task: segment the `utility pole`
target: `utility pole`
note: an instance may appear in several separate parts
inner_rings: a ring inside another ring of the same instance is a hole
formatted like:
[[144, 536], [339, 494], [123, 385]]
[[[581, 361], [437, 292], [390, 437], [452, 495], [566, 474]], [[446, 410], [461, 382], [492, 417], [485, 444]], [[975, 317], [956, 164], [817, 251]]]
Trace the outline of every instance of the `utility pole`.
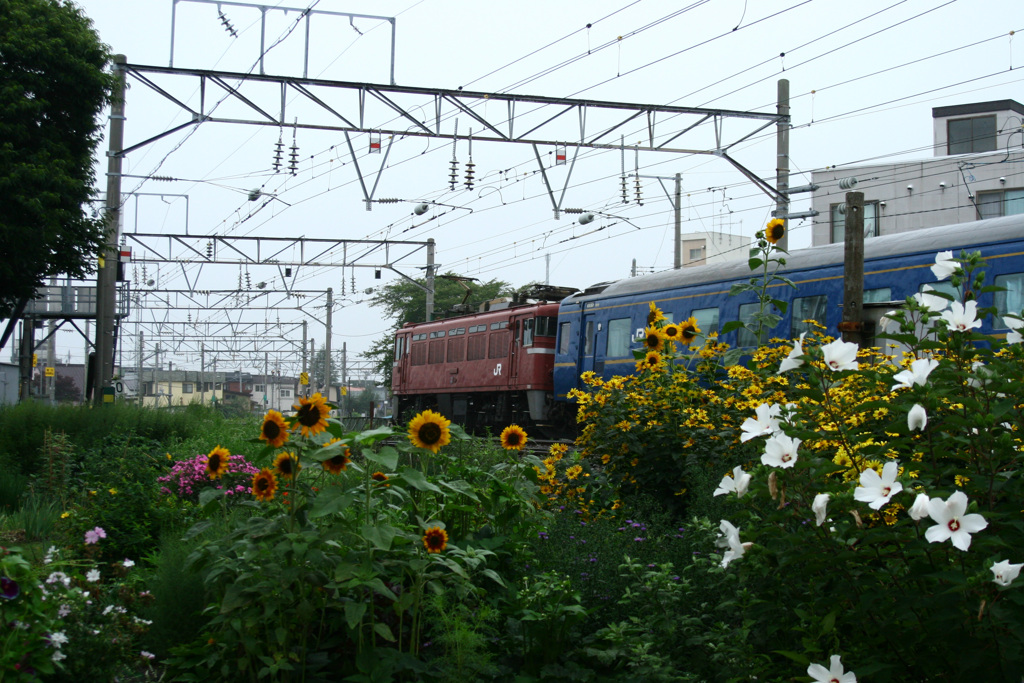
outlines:
[[137, 406], [141, 408], [144, 404], [143, 378], [144, 346], [144, 333], [140, 330], [138, 333], [137, 345], [138, 343], [137, 360], [136, 390]]
[[434, 306], [434, 275], [435, 277], [434, 268], [435, 246], [433, 238], [428, 238], [427, 243], [426, 289], [426, 322], [430, 322], [432, 318]]
[[[303, 337], [302, 350], [302, 373], [308, 373], [307, 354], [307, 330], [308, 324], [306, 320], [302, 320]], [[302, 390], [300, 387], [300, 393]], [[308, 389], [308, 384], [306, 386]]]
[[779, 193], [776, 205], [777, 215], [783, 218], [785, 222], [783, 236], [777, 244], [778, 248], [788, 251], [789, 209], [789, 138], [790, 126], [788, 119], [790, 112], [790, 106], [789, 83], [788, 79], [779, 79], [777, 86], [777, 115], [787, 117], [777, 123], [777, 155], [776, 186]]
[[864, 252], [864, 194], [860, 192], [846, 192], [844, 251], [844, 294], [843, 319], [839, 326], [844, 341], [860, 344], [862, 340], [863, 324]]
[[96, 363], [93, 375], [93, 403], [98, 406], [104, 403], [104, 390], [109, 384], [113, 375], [114, 332], [116, 311], [116, 289], [119, 255], [119, 228], [121, 212], [121, 181], [125, 102], [125, 67], [127, 60], [126, 55], [114, 55], [113, 60], [113, 73], [116, 83], [112, 97], [108, 154], [108, 164], [106, 198], [106, 243], [98, 259], [96, 311]]
[[[309, 346], [310, 344], [309, 350], [311, 362], [311, 369], [315, 370], [315, 339], [309, 339]], [[310, 395], [312, 384], [312, 379], [310, 385], [307, 385], [305, 389], [305, 396], [308, 398]], [[314, 375], [317, 373], [313, 372], [314, 373], [310, 373]]]
[[[342, 376], [341, 383], [343, 391], [346, 391], [348, 386], [347, 369], [347, 342], [343, 342], [342, 355], [341, 372]], [[350, 401], [347, 400], [347, 394], [339, 395], [339, 405], [350, 405]], [[345, 416], [345, 410], [341, 409], [341, 417]]]
[[331, 373], [331, 347], [332, 325], [333, 293], [332, 288], [328, 288], [327, 291], [326, 321], [326, 336], [324, 349], [325, 381], [325, 388], [327, 400], [330, 401]]
[[681, 228], [681, 192], [682, 186], [681, 177], [681, 173], [676, 173], [674, 191], [675, 195], [674, 208], [674, 269], [681, 269], [682, 265]]
[[168, 361], [168, 374], [167, 378], [168, 392], [168, 407], [172, 407], [173, 393], [172, 378], [173, 366], [173, 362]]
[[205, 344], [201, 344], [200, 378], [201, 405], [205, 405]]

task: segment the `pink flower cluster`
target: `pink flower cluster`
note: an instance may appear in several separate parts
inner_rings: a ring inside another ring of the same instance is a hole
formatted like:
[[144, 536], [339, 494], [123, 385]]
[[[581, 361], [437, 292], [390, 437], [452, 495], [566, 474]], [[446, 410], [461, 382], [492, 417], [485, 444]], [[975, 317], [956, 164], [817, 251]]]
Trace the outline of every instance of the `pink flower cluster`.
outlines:
[[85, 544], [97, 544], [99, 540], [108, 537], [104, 529], [98, 526], [93, 529], [85, 532]]
[[158, 481], [166, 483], [161, 488], [161, 494], [175, 494], [184, 499], [197, 500], [199, 491], [211, 485], [218, 489], [226, 489], [226, 495], [245, 494], [250, 492], [252, 478], [259, 470], [239, 455], [232, 455], [228, 463], [227, 471], [220, 481], [211, 481], [207, 473], [207, 454], [199, 454], [190, 460], [176, 461], [169, 474], [158, 478]]

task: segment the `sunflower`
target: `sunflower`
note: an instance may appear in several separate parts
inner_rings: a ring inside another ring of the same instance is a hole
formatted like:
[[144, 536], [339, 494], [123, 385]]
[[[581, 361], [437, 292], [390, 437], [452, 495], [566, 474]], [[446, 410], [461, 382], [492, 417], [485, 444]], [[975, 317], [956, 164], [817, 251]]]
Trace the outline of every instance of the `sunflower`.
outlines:
[[698, 325], [696, 318], [692, 316], [680, 324], [680, 330], [679, 339], [680, 343], [687, 345], [691, 344], [696, 338], [701, 331]]
[[301, 467], [295, 454], [288, 452], [283, 452], [276, 457], [273, 467], [277, 475], [282, 479], [288, 479], [293, 480], [297, 474]]
[[273, 472], [267, 468], [263, 468], [254, 476], [252, 490], [252, 494], [260, 501], [266, 502], [272, 500], [277, 487], [277, 481]]
[[302, 436], [314, 435], [326, 430], [327, 426], [326, 418], [330, 412], [324, 397], [319, 393], [315, 393], [309, 398], [300, 398], [300, 405], [292, 405], [296, 412], [296, 423], [293, 428], [301, 428]]
[[440, 553], [446, 549], [448, 540], [448, 536], [445, 530], [439, 527], [431, 527], [426, 530], [423, 536], [423, 543], [428, 553]]
[[669, 322], [661, 328], [661, 332], [664, 338], [671, 340], [679, 340], [682, 329], [679, 324]]
[[[384, 473], [380, 471], [372, 473], [371, 478], [372, 480], [383, 483], [388, 481], [388, 476]], [[385, 484], [386, 486], [390, 486], [390, 484]]]
[[664, 338], [660, 330], [650, 325], [644, 329], [643, 344], [648, 351], [656, 351], [660, 352], [664, 347]]
[[265, 416], [261, 429], [260, 440], [266, 441], [268, 445], [275, 448], [282, 446], [288, 439], [288, 426], [284, 419], [282, 414], [274, 410], [269, 410]]
[[[347, 445], [342, 444], [343, 452], [327, 460], [321, 462], [322, 468], [332, 474], [336, 475], [347, 468], [351, 461], [350, 457], [351, 453]], [[341, 441], [340, 439], [334, 438], [322, 446], [325, 448]]]
[[653, 301], [649, 303], [650, 309], [647, 318], [647, 325], [652, 326], [658, 322], [666, 320], [666, 318], [662, 312], [658, 308]]
[[767, 241], [773, 244], [777, 244], [781, 240], [785, 233], [785, 223], [783, 219], [775, 218], [768, 222], [764, 234]]
[[527, 434], [522, 428], [514, 424], [505, 428], [500, 435], [500, 441], [503, 448], [507, 450], [521, 450], [525, 445], [527, 438]]
[[637, 365], [637, 369], [642, 371], [646, 369], [657, 370], [663, 366], [664, 362], [662, 355], [657, 351], [651, 351], [647, 352], [644, 358], [638, 361]]
[[428, 409], [414, 417], [409, 424], [408, 438], [414, 446], [431, 450], [435, 454], [439, 452], [441, 447], [450, 443], [449, 421], [440, 414]]
[[210, 479], [218, 479], [228, 471], [228, 464], [231, 456], [228, 450], [218, 445], [207, 455], [207, 465], [206, 472]]

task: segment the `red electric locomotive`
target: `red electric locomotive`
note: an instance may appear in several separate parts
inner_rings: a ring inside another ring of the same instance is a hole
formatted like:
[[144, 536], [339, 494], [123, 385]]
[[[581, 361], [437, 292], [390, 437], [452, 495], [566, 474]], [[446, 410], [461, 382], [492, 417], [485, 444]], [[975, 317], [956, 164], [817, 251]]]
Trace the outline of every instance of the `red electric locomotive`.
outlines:
[[566, 405], [554, 402], [552, 381], [557, 329], [558, 301], [572, 291], [564, 288], [539, 287], [529, 292], [530, 303], [492, 302], [481, 312], [424, 323], [408, 324], [397, 333], [392, 377], [393, 415], [400, 421], [413, 412], [432, 409], [468, 429], [491, 427], [496, 431], [512, 423], [541, 428], [564, 422], [563, 416], [555, 413]]

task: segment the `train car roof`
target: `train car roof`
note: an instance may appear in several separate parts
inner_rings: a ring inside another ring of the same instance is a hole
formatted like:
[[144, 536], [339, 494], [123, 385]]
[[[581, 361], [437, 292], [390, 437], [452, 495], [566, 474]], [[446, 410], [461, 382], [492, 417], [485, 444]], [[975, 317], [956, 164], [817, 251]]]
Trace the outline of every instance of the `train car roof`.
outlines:
[[[917, 230], [876, 237], [865, 240], [865, 260], [888, 256], [934, 252], [1009, 240], [1024, 238], [1024, 214]], [[566, 298], [562, 303], [566, 304], [712, 283], [745, 279], [752, 276], [745, 256], [734, 261], [665, 271], [592, 286], [583, 292]], [[845, 245], [841, 242], [791, 251], [786, 257], [786, 265], [779, 272], [821, 267], [843, 263]]]

